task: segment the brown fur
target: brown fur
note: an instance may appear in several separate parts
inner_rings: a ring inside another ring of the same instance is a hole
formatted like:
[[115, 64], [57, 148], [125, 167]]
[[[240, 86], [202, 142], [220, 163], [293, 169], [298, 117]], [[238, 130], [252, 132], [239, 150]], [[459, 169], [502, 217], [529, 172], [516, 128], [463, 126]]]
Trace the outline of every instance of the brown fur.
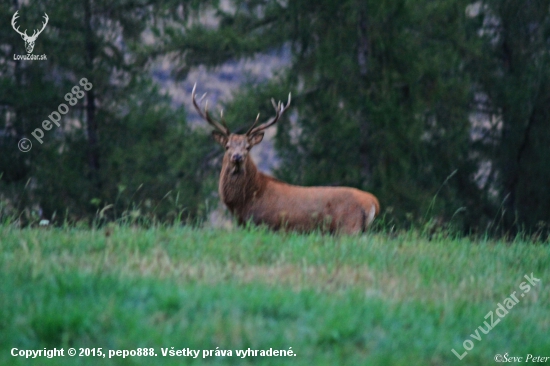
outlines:
[[[219, 183], [219, 193], [221, 199], [233, 215], [237, 217], [239, 224], [243, 224], [250, 220], [256, 224], [264, 224], [271, 228], [276, 230], [281, 228], [306, 232], [318, 228], [322, 230], [332, 232], [341, 231], [348, 234], [358, 233], [366, 229], [380, 210], [378, 200], [372, 194], [352, 188], [344, 187], [305, 187], [291, 185], [280, 181], [259, 171], [248, 152], [251, 146], [260, 142], [251, 143], [247, 136], [231, 134], [228, 138], [215, 136], [219, 143], [226, 147]], [[231, 157], [236, 154], [244, 155], [242, 162], [238, 164], [233, 162]]]

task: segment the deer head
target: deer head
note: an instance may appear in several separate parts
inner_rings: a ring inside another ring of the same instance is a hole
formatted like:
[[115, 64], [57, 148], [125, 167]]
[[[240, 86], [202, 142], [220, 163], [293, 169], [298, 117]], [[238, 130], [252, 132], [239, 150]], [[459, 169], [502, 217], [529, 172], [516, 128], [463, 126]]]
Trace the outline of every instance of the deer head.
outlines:
[[212, 119], [208, 112], [208, 101], [202, 111], [199, 105], [205, 97], [206, 93], [200, 98], [199, 102], [196, 101], [195, 85], [192, 92], [193, 104], [199, 115], [216, 129], [212, 133], [213, 138], [225, 149], [224, 164], [229, 164], [232, 174], [238, 174], [246, 164], [251, 148], [261, 142], [264, 136], [264, 130], [276, 123], [289, 106], [291, 101], [291, 95], [290, 92], [286, 106], [279, 101], [276, 105], [274, 99], [271, 100], [276, 112], [275, 116], [261, 125], [257, 126], [260, 115], [259, 113], [254, 123], [245, 134], [238, 134], [230, 133], [223, 115], [223, 109], [220, 113], [220, 117], [222, 124]]
[[25, 47], [28, 54], [32, 53], [36, 40], [38, 36], [44, 29], [47, 24], [49, 19], [46, 13], [43, 17], [45, 18], [45, 22], [42, 23], [42, 28], [39, 30], [34, 30], [33, 34], [29, 37], [26, 33], [27, 29], [23, 32], [19, 31], [19, 26], [16, 27], [16, 20], [19, 16], [17, 10], [16, 13], [13, 15], [11, 23], [13, 28], [17, 33], [21, 35], [25, 43]]

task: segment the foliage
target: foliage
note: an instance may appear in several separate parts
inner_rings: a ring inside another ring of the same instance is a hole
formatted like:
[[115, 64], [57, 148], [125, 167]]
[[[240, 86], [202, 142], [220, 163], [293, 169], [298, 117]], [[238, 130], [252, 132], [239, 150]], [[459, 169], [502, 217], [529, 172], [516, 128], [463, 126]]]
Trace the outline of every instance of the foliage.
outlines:
[[481, 113], [491, 116], [494, 123], [484, 129], [485, 138], [478, 142], [485, 152], [485, 158], [493, 164], [486, 183], [496, 187], [495, 203], [503, 206], [502, 219], [504, 228], [533, 228], [547, 222], [549, 217], [550, 195], [547, 187], [550, 180], [547, 158], [550, 154], [550, 55], [549, 47], [550, 33], [550, 1], [536, 1], [524, 3], [513, 1], [486, 1], [479, 10], [477, 17], [480, 32], [484, 41], [484, 50], [471, 65], [482, 98], [478, 106]]
[[[10, 27], [3, 27], [0, 86], [2, 94], [0, 119], [4, 137], [1, 141], [0, 217], [19, 217], [22, 224], [43, 218], [60, 222], [64, 220], [90, 220], [99, 216], [103, 219], [121, 218], [128, 215], [148, 217], [152, 220], [171, 220], [197, 216], [204, 211], [204, 190], [211, 187], [205, 177], [209, 165], [205, 158], [205, 135], [186, 126], [185, 110], [174, 108], [170, 99], [154, 86], [148, 64], [150, 57], [142, 43], [147, 44], [147, 35], [154, 23], [168, 12], [172, 2], [123, 1], [107, 2], [87, 0], [58, 1], [50, 0], [39, 4], [23, 5], [19, 8], [20, 22], [40, 24], [41, 17], [46, 11], [50, 20], [35, 49], [35, 54], [47, 54], [47, 61], [27, 61], [13, 60], [13, 55], [23, 52], [22, 41]], [[61, 119], [61, 126], [44, 133], [43, 144], [39, 144], [30, 134], [62, 103], [69, 105], [70, 111]], [[94, 86], [74, 106], [67, 103], [65, 96], [84, 77]], [[17, 141], [24, 136], [35, 144], [30, 152], [23, 154], [17, 148]], [[0, 9], [3, 18], [10, 19], [15, 9], [5, 3]]]

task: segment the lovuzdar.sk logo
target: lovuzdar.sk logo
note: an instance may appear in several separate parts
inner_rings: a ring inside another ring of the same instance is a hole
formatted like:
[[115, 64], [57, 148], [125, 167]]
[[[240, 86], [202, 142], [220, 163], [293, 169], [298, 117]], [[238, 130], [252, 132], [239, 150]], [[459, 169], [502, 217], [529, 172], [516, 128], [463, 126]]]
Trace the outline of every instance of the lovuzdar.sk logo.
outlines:
[[47, 24], [49, 19], [47, 13], [42, 17], [46, 20], [42, 23], [42, 27], [40, 30], [36, 29], [34, 30], [32, 35], [30, 37], [27, 33], [27, 29], [23, 32], [19, 31], [19, 26], [16, 26], [16, 21], [19, 16], [17, 10], [12, 18], [11, 24], [14, 30], [21, 36], [24, 41], [27, 55], [18, 55], [14, 54], [14, 60], [46, 60], [47, 58], [45, 54], [41, 55], [34, 55], [32, 54], [35, 44], [37, 37], [42, 33], [45, 28]]

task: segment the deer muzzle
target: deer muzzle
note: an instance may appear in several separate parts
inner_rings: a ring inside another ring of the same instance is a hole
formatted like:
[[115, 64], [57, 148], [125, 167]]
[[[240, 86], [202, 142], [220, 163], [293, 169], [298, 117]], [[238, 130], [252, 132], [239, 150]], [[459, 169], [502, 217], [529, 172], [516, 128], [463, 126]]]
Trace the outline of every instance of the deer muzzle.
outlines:
[[239, 164], [243, 162], [243, 156], [241, 154], [237, 153], [235, 154], [233, 154], [231, 158], [231, 161], [236, 164]]

